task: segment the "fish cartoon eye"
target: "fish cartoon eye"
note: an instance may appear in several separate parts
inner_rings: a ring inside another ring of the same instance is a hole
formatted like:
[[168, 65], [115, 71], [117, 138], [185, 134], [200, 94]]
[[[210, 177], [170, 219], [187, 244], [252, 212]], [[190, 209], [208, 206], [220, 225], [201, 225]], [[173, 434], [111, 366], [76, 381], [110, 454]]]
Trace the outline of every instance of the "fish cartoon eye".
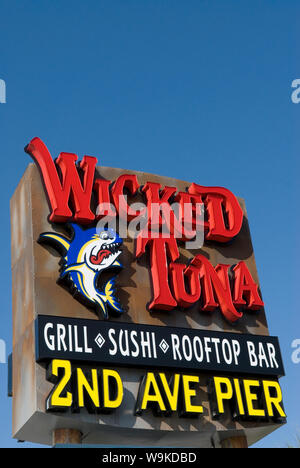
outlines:
[[102, 231], [104, 232], [101, 232], [100, 237], [102, 240], [107, 240], [109, 239], [109, 235], [106, 231]]

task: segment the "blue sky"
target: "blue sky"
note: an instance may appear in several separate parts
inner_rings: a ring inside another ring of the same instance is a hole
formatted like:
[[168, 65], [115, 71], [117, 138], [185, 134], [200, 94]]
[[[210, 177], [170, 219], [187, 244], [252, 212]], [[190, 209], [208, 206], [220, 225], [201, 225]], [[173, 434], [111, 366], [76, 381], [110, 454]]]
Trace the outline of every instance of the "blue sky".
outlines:
[[[29, 161], [22, 148], [36, 135], [43, 139], [54, 157], [63, 151], [96, 156], [100, 164], [151, 172], [208, 185], [224, 185], [246, 201], [257, 264], [271, 334], [279, 336], [287, 374], [281, 381], [289, 424], [260, 442], [259, 447], [278, 447], [293, 443], [295, 434], [300, 428], [300, 364], [296, 365], [291, 362], [291, 341], [300, 337], [298, 286], [300, 277], [298, 236], [299, 224], [299, 138], [300, 106], [291, 102], [291, 81], [300, 77], [299, 32], [300, 5], [298, 0], [164, 0], [66, 1], [0, 0], [0, 76], [7, 84], [7, 103], [0, 105], [0, 136], [2, 167], [0, 174], [1, 244], [0, 286], [2, 299], [1, 338], [7, 342], [7, 352], [11, 351], [11, 297], [9, 200]], [[11, 402], [6, 396], [7, 367], [0, 363], [0, 446], [17, 446], [10, 436], [11, 418]]]

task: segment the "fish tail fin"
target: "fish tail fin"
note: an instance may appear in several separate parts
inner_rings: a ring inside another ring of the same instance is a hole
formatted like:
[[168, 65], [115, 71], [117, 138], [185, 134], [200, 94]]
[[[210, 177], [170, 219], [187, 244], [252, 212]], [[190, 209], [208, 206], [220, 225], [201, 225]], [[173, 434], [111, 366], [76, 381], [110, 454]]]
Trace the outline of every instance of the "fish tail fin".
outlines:
[[46, 232], [39, 235], [38, 243], [42, 244], [46, 244], [51, 246], [57, 250], [62, 256], [66, 256], [68, 251], [70, 247], [70, 241], [65, 237], [56, 233]]
[[120, 314], [124, 311], [123, 310], [118, 300], [115, 296], [115, 278], [111, 278], [106, 284], [104, 290], [105, 297], [106, 301], [112, 309]]

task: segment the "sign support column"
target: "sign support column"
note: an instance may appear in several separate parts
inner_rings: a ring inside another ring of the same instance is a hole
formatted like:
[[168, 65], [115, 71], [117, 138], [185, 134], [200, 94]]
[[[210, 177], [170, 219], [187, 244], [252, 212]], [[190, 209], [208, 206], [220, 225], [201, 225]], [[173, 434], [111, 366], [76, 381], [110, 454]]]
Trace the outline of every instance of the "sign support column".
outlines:
[[75, 429], [54, 429], [52, 435], [53, 442], [52, 445], [54, 446], [57, 444], [81, 444], [82, 440], [82, 434], [79, 430]]
[[248, 448], [248, 445], [246, 436], [237, 436], [233, 437], [227, 438], [221, 441], [221, 448]]

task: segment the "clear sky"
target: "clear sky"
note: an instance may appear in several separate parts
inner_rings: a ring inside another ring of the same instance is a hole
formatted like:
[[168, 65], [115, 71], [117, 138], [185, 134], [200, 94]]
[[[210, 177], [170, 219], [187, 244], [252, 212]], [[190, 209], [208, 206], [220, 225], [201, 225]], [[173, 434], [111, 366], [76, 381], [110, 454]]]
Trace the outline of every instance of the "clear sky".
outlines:
[[[54, 157], [63, 151], [96, 156], [100, 164], [155, 173], [208, 185], [225, 186], [246, 200], [257, 265], [271, 334], [279, 336], [287, 375], [281, 381], [288, 418], [288, 424], [260, 442], [259, 447], [283, 447], [295, 443], [294, 437], [300, 429], [300, 366], [291, 362], [291, 341], [300, 337], [299, 298], [300, 261], [299, 254], [299, 140], [300, 106], [291, 102], [292, 80], [300, 78], [299, 29], [300, 7], [299, 0], [91, 0], [84, 1], [35, 0], [0, 0], [0, 79], [5, 80], [7, 88], [6, 104], [0, 104], [0, 149], [2, 168], [0, 172], [1, 240], [0, 288], [1, 292], [1, 319], [0, 338], [4, 339], [10, 353], [12, 331], [11, 314], [10, 232], [9, 201], [19, 180], [30, 161], [22, 149], [35, 135], [43, 139]], [[7, 366], [0, 363], [0, 447], [17, 446], [17, 442], [11, 439], [11, 402], [6, 396]]]

